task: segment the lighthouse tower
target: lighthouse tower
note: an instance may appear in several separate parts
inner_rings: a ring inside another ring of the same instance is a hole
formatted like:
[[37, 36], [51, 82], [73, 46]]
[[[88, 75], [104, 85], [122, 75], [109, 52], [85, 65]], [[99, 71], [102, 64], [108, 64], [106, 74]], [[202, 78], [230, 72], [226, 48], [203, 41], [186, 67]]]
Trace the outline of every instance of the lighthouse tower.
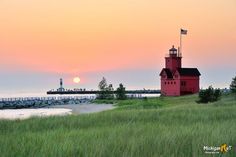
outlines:
[[165, 57], [165, 61], [166, 65], [165, 68], [170, 69], [171, 72], [173, 72], [177, 70], [179, 68], [181, 68], [181, 61], [182, 57], [178, 54], [180, 53], [177, 53], [177, 50], [174, 46], [174, 44], [170, 50], [169, 48], [169, 53], [167, 57]]
[[177, 49], [176, 49], [173, 45], [171, 49], [169, 49], [169, 54], [165, 58], [165, 68], [163, 68], [160, 74], [161, 80], [161, 94], [167, 96], [178, 96], [186, 94], [191, 94], [199, 92], [199, 80], [200, 74], [197, 68], [182, 68], [182, 57]]
[[60, 78], [60, 87], [56, 90], [59, 91], [65, 91], [64, 87], [63, 86], [63, 80], [64, 79]]

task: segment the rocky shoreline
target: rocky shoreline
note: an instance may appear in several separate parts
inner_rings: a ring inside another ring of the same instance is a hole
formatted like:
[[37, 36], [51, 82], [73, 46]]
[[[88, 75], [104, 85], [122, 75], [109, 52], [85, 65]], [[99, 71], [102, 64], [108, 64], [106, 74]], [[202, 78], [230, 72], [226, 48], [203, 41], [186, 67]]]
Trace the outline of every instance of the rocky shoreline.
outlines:
[[40, 108], [48, 106], [59, 105], [74, 104], [91, 103], [92, 99], [86, 98], [80, 99], [74, 98], [76, 99], [70, 98], [66, 98], [64, 99], [30, 99], [32, 100], [28, 99], [24, 100], [25, 99], [13, 100], [10, 101], [8, 100], [3, 101], [5, 100], [0, 101], [0, 109], [13, 109], [30, 108]]

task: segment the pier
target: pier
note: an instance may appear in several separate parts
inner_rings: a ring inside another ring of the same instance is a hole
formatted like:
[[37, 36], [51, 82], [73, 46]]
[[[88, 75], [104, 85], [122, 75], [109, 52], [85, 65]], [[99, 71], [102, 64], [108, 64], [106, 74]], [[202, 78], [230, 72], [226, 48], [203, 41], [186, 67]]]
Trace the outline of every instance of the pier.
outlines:
[[[85, 90], [66, 90], [62, 91], [58, 90], [55, 91], [53, 90], [49, 91], [47, 91], [47, 94], [58, 94], [62, 95], [71, 94], [97, 94], [100, 92], [97, 90], [87, 90], [89, 91]], [[126, 94], [159, 94], [161, 93], [160, 90], [128, 90], [127, 89]], [[115, 91], [111, 91], [115, 94], [117, 92]]]
[[[74, 94], [86, 95], [87, 94], [99, 94], [100, 91], [98, 90], [87, 90], [84, 88], [83, 90], [82, 88], [80, 89], [74, 88], [76, 89], [65, 89], [63, 86], [63, 80], [64, 79], [60, 78], [60, 85], [58, 89], [54, 89], [47, 91], [47, 94], [50, 95], [57, 95], [57, 94], [59, 95]], [[143, 90], [125, 90], [126, 94], [130, 95], [134, 95], [149, 94], [161, 94], [161, 90], [141, 89]], [[116, 94], [117, 91], [115, 90], [113, 91], [108, 91], [112, 94]]]

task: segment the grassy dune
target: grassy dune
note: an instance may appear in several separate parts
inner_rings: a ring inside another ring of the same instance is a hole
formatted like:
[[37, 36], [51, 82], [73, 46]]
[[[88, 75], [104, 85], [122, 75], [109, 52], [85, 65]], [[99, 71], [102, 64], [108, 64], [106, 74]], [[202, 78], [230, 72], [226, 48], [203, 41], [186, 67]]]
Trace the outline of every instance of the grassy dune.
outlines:
[[39, 118], [33, 118], [21, 121], [8, 121], [4, 120], [0, 121], [0, 156], [18, 156], [22, 157], [31, 156], [37, 157], [48, 156], [90, 156], [92, 157], [97, 156], [105, 157], [118, 156], [116, 157], [124, 156], [145, 157], [149, 156], [168, 157], [188, 157], [211, 156], [203, 153], [203, 145], [216, 146], [226, 143], [235, 147], [231, 151], [221, 156], [236, 156], [236, 99], [231, 95], [224, 95], [220, 101], [208, 104], [196, 104], [197, 95], [178, 97], [166, 98], [155, 98], [144, 100], [135, 100], [116, 101], [118, 109], [93, 114], [74, 116]]

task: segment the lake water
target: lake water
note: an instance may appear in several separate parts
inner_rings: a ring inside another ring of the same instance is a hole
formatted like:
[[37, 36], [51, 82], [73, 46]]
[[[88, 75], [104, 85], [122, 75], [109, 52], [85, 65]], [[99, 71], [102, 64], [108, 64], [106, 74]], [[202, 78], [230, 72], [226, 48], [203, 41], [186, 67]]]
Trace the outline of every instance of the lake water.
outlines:
[[[72, 94], [56, 95], [47, 95], [46, 92], [30, 92], [32, 93], [26, 92], [15, 92], [17, 93], [11, 92], [0, 92], [0, 98], [10, 98], [27, 97], [59, 97], [63, 96], [61, 97], [68, 96], [84, 96], [88, 97], [93, 96], [97, 96], [94, 94]], [[133, 97], [131, 96], [136, 97], [158, 97], [161, 95], [159, 94], [128, 94], [128, 96]]]
[[26, 97], [58, 97], [73, 96], [95, 96], [95, 94], [73, 94], [57, 95], [47, 95], [45, 91], [45, 93], [43, 92], [37, 92], [39, 93], [35, 92], [30, 93], [26, 92], [21, 92], [13, 93], [7, 92], [3, 93], [5, 92], [0, 92], [0, 98], [11, 98]]

